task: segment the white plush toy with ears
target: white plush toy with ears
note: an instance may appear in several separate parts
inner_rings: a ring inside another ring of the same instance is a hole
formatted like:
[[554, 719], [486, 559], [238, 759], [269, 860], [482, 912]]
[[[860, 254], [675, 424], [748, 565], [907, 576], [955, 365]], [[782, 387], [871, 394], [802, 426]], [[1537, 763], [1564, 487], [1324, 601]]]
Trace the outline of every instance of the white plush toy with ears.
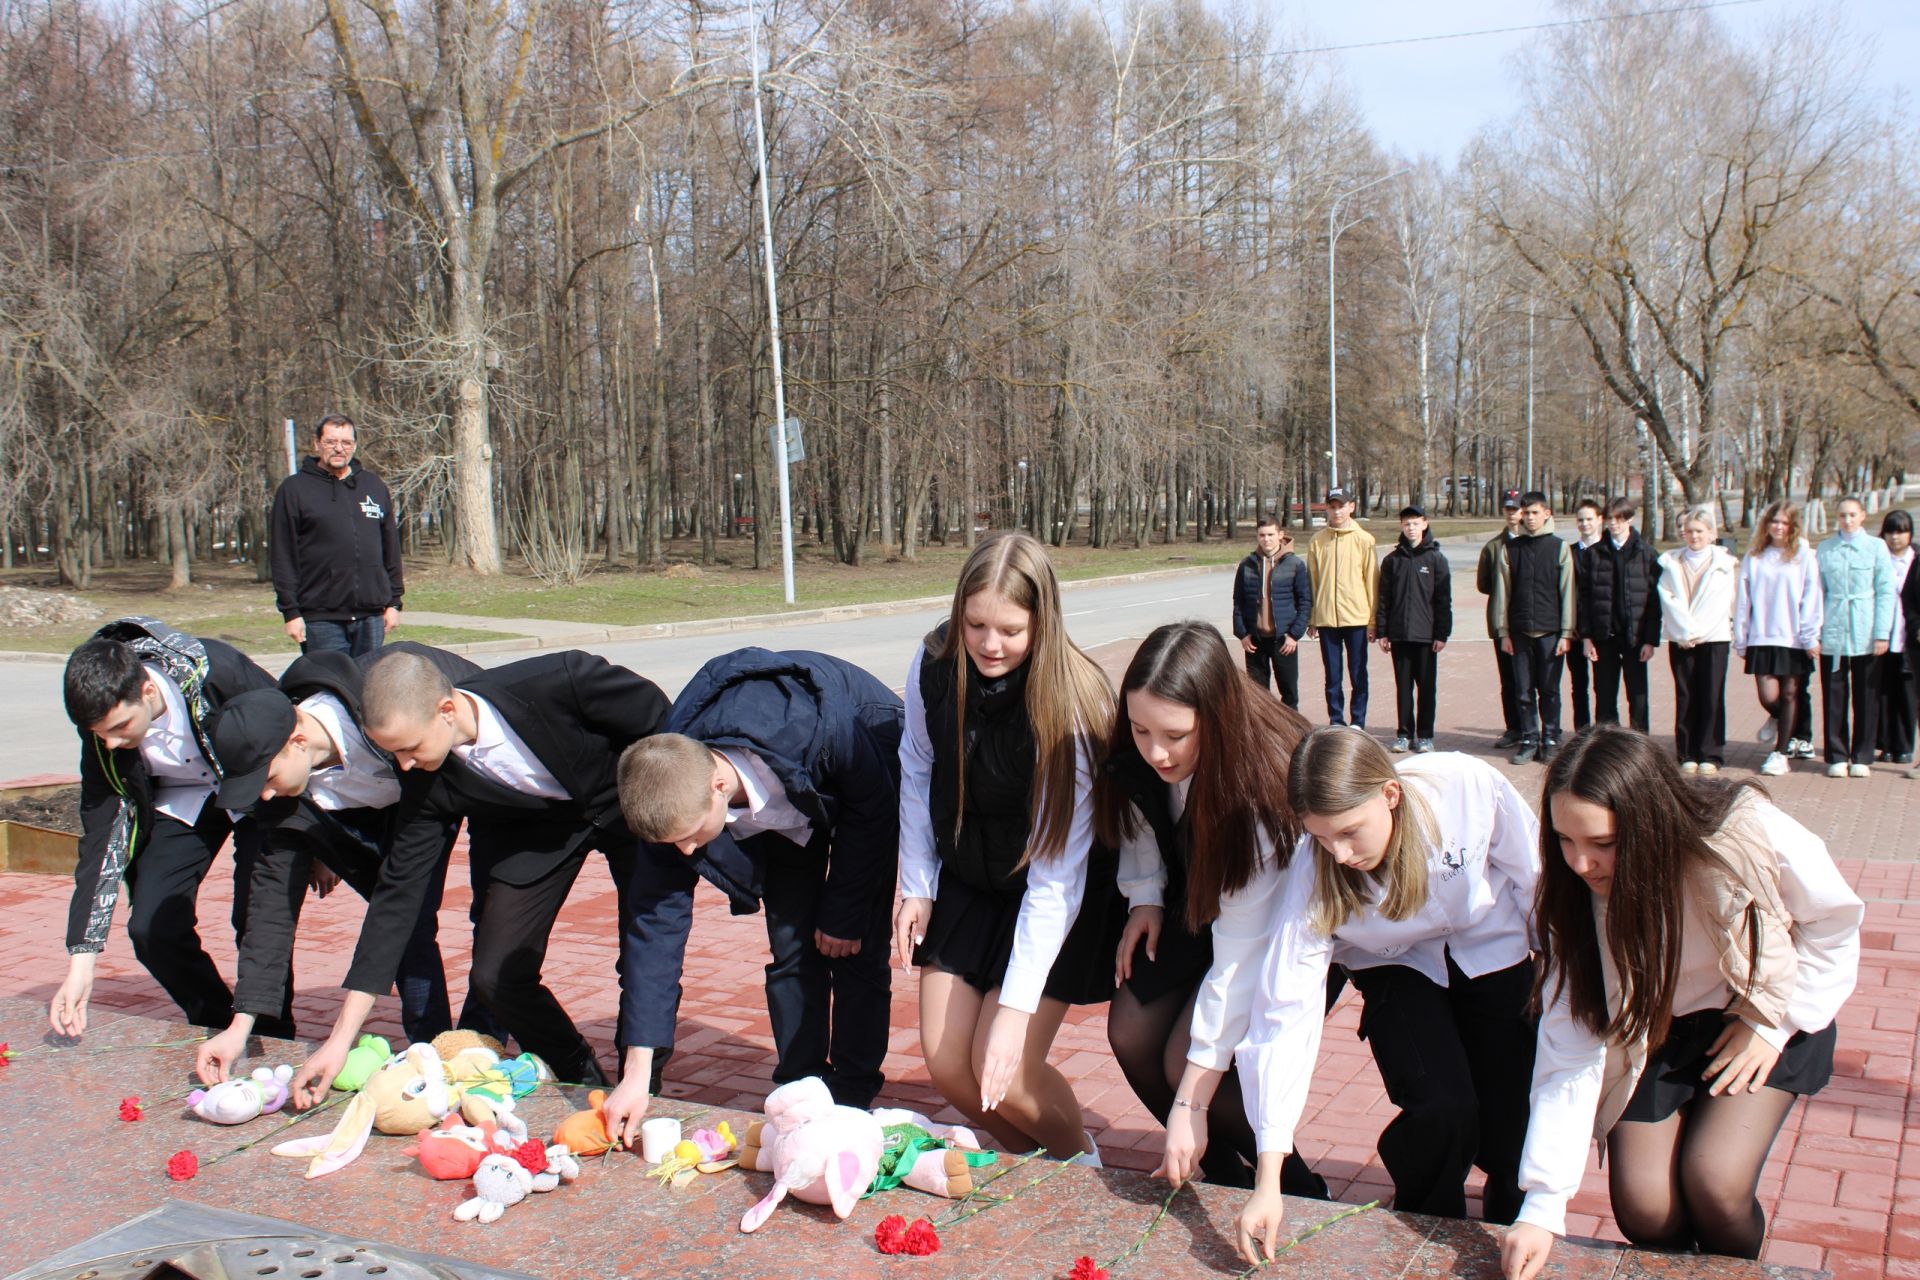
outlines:
[[190, 1109], [202, 1119], [224, 1125], [237, 1125], [280, 1110], [288, 1100], [289, 1094], [287, 1086], [292, 1074], [291, 1066], [283, 1064], [275, 1069], [258, 1068], [248, 1076], [224, 1081], [207, 1090], [192, 1090], [186, 1099]]
[[534, 1194], [550, 1192], [562, 1184], [574, 1181], [580, 1173], [579, 1163], [564, 1145], [554, 1144], [543, 1149], [530, 1141], [512, 1156], [493, 1154], [484, 1158], [472, 1177], [475, 1196], [456, 1207], [452, 1216], [457, 1220], [490, 1223], [499, 1219], [506, 1209]]

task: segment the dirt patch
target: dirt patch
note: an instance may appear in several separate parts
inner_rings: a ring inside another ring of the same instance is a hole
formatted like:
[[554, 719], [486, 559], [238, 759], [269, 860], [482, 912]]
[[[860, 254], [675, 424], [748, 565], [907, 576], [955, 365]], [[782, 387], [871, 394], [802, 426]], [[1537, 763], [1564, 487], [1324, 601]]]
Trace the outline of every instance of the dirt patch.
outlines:
[[79, 806], [79, 788], [74, 786], [49, 795], [19, 798], [0, 802], [0, 821], [12, 821], [77, 835], [81, 833]]

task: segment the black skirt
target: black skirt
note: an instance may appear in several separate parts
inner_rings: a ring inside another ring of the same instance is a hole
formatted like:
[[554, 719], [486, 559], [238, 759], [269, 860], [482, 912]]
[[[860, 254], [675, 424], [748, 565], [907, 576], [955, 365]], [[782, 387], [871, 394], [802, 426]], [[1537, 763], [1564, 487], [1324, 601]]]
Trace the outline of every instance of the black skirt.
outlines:
[[1198, 989], [1211, 966], [1213, 955], [1211, 928], [1204, 928], [1198, 936], [1185, 928], [1183, 903], [1166, 909], [1155, 958], [1149, 959], [1144, 943], [1136, 945], [1129, 976], [1124, 985], [1141, 1005], [1148, 1005], [1176, 992], [1184, 999]]
[[[1675, 1017], [1665, 1043], [1650, 1053], [1645, 1071], [1619, 1120], [1652, 1123], [1663, 1121], [1694, 1101], [1707, 1097], [1711, 1081], [1701, 1076], [1711, 1060], [1709, 1050], [1727, 1024], [1728, 1016], [1720, 1010], [1708, 1010]], [[1795, 1034], [1787, 1043], [1764, 1084], [1797, 1095], [1815, 1094], [1830, 1081], [1837, 1034], [1833, 1023], [1817, 1032]]]
[[[996, 894], [967, 885], [957, 876], [943, 873], [923, 943], [914, 948], [916, 966], [932, 965], [956, 975], [983, 994], [1001, 987], [1011, 955], [1023, 893]], [[1101, 1004], [1112, 999], [1114, 958], [1124, 920], [1124, 901], [1115, 888], [1117, 856], [1096, 844], [1091, 852], [1081, 908], [1062, 945], [1044, 987], [1045, 996], [1075, 1005]]]
[[1745, 659], [1745, 674], [1756, 676], [1804, 678], [1812, 674], [1814, 666], [1812, 657], [1806, 650], [1782, 646], [1754, 645], [1747, 649]]

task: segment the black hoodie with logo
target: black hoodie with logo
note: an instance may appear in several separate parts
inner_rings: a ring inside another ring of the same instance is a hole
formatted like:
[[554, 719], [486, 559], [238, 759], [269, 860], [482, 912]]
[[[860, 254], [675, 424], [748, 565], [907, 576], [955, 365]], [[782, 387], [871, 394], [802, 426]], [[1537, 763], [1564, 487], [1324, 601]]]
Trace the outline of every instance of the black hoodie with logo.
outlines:
[[400, 605], [404, 589], [398, 526], [392, 498], [382, 479], [355, 461], [344, 478], [337, 479], [311, 456], [277, 489], [271, 515], [271, 565], [277, 606], [285, 619], [301, 617], [335, 621], [363, 617]]

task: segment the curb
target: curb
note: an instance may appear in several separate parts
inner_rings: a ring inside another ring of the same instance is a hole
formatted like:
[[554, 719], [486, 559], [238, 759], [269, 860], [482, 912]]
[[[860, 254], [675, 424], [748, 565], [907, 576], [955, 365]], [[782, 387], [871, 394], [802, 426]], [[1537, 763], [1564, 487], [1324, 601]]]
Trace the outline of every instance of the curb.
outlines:
[[[496, 640], [460, 642], [435, 646], [455, 654], [507, 653], [580, 647], [585, 645], [714, 635], [747, 630], [791, 627], [923, 611], [949, 604], [951, 596], [940, 595], [753, 615], [622, 626], [582, 624], [580, 631], [551, 636], [512, 636]], [[1190, 566], [1060, 582], [1063, 594], [1094, 587], [1231, 572], [1233, 564]], [[0, 650], [0, 663], [65, 664], [68, 655], [47, 652]], [[262, 656], [249, 654], [264, 665], [277, 660], [283, 667], [297, 654], [275, 653]], [[504, 630], [513, 620], [500, 619]]]

